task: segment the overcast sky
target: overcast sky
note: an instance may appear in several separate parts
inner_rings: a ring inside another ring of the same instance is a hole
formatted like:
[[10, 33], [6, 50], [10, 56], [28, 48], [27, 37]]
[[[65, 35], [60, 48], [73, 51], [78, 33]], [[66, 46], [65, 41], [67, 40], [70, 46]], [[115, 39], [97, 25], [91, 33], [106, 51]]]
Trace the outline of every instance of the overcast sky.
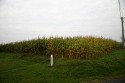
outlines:
[[[18, 41], [23, 40], [31, 39], [44, 36], [48, 37], [51, 36], [80, 36], [78, 35], [87, 36], [102, 36], [106, 38], [111, 38], [114, 40], [121, 41], [120, 36], [121, 38], [121, 22], [118, 7], [118, 1], [116, 0], [0, 0], [0, 43], [5, 43]], [[125, 17], [125, 0], [120, 0], [124, 15]]]

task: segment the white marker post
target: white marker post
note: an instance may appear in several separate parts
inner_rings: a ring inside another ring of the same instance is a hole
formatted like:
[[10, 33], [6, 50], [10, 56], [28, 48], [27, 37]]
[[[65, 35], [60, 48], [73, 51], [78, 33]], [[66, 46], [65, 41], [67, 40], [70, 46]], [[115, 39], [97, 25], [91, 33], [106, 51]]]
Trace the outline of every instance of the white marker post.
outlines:
[[52, 68], [53, 64], [53, 55], [51, 55], [50, 58], [50, 65]]

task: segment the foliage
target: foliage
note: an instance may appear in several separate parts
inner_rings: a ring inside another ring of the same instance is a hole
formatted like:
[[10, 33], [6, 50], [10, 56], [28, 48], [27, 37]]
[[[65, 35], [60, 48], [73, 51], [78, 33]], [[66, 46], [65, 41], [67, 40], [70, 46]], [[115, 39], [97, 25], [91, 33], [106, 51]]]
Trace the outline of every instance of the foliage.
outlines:
[[117, 42], [110, 39], [106, 39], [102, 37], [97, 37], [87, 36], [85, 37], [79, 36], [75, 37], [54, 37], [46, 38], [44, 37], [27, 41], [23, 41], [19, 42], [4, 44], [0, 45], [0, 51], [8, 52], [23, 53], [32, 53], [48, 56], [51, 54], [52, 54], [56, 57], [60, 57], [64, 58], [62, 57], [73, 58], [77, 58], [81, 59], [84, 58], [88, 58], [97, 57], [101, 55], [106, 54], [111, 52], [119, 47], [119, 44]]

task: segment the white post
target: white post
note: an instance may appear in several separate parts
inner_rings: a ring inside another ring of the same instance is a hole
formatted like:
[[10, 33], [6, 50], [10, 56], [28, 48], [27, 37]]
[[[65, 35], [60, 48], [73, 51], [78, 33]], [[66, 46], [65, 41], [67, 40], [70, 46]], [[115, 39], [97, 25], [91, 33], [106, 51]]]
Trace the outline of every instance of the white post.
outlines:
[[50, 58], [50, 65], [52, 68], [53, 64], [53, 55], [51, 55]]

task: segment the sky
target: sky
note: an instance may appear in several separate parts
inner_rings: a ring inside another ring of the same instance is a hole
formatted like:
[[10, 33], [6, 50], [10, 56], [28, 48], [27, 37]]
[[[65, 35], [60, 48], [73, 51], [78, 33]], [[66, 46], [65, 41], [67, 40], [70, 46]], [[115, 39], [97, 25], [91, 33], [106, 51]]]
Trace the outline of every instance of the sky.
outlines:
[[[121, 23], [119, 11], [118, 1], [116, 0], [0, 0], [0, 43], [7, 43], [12, 42], [32, 39], [45, 36], [45, 37], [54, 36], [61, 36], [65, 37], [70, 36], [94, 36], [99, 37], [101, 36], [105, 38], [110, 38], [117, 41], [121, 41]], [[125, 16], [125, 0], [120, 0], [123, 12], [123, 16]]]

